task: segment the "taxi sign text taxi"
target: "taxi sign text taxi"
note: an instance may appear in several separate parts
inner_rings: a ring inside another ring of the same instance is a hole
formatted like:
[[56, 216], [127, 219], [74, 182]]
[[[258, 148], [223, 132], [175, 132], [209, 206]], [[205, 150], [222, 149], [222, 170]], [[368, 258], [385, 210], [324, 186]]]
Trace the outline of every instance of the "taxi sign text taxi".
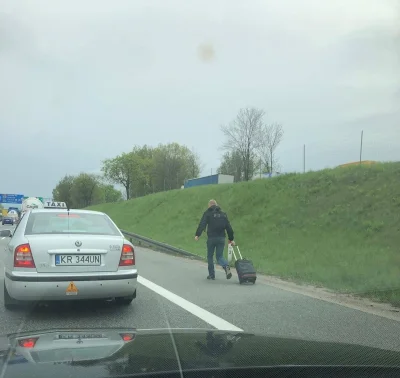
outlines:
[[53, 201], [45, 201], [44, 206], [45, 204], [45, 208], [67, 208], [66, 204], [65, 202]]

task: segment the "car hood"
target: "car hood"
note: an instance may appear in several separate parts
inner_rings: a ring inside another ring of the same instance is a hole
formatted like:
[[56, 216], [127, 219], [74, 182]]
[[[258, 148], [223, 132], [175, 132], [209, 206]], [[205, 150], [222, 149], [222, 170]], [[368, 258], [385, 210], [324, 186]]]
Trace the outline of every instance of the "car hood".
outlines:
[[100, 329], [49, 330], [5, 335], [0, 340], [0, 370], [4, 377], [15, 377], [50, 376], [59, 378], [70, 377], [107, 377], [162, 372], [174, 372], [218, 368], [238, 368], [258, 366], [276, 367], [281, 366], [364, 366], [400, 367], [400, 352], [385, 350], [357, 345], [311, 341], [257, 335], [249, 333], [200, 329], [160, 329], [146, 330], [110, 328]]

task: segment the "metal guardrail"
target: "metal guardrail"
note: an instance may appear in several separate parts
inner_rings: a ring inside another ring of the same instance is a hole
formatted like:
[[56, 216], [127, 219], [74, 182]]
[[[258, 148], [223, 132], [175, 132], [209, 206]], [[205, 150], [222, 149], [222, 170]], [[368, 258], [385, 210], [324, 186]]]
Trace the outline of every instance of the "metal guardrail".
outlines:
[[204, 260], [205, 259], [200, 256], [181, 249], [152, 239], [133, 233], [126, 231], [121, 229], [120, 231], [132, 241], [132, 239], [136, 239], [140, 242], [142, 242], [146, 243], [151, 246], [155, 246], [165, 251], [166, 252], [175, 254], [200, 260]]

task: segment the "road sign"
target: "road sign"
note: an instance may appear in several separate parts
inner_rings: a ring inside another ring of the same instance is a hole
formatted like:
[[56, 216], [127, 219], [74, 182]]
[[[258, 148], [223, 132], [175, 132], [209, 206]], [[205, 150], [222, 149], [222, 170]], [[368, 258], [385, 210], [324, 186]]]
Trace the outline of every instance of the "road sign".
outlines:
[[21, 204], [24, 197], [24, 195], [20, 194], [0, 194], [0, 203], [12, 203]]

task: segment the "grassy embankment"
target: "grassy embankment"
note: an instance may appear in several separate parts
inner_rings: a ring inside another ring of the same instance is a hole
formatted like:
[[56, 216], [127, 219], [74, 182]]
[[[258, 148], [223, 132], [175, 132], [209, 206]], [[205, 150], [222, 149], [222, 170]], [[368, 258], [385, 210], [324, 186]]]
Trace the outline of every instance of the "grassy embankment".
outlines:
[[193, 239], [196, 226], [210, 198], [215, 198], [228, 214], [235, 231], [235, 239], [244, 254], [253, 261], [258, 271], [298, 282], [303, 282], [326, 287], [341, 292], [356, 293], [400, 305], [400, 163], [384, 163], [371, 166], [359, 166], [290, 175], [244, 183], [204, 186], [155, 194], [121, 203], [92, 206], [94, 210], [104, 211], [111, 216], [120, 228], [181, 248], [199, 255], [205, 256], [204, 235], [198, 244]]

